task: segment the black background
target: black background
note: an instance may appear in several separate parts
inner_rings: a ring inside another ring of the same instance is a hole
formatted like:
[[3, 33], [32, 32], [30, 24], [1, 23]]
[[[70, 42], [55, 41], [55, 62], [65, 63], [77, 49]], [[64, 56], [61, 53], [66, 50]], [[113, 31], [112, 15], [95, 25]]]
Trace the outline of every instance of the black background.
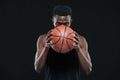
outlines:
[[119, 5], [118, 1], [113, 0], [59, 0], [61, 1], [56, 0], [52, 1], [52, 0], [14, 0], [1, 0], [0, 3], [0, 47], [1, 45], [0, 50], [1, 50], [0, 55], [0, 67], [1, 78], [0, 80], [40, 80], [39, 78], [39, 74], [36, 73], [34, 69], [34, 58], [36, 50], [36, 42], [38, 37], [42, 34], [47, 32], [53, 27], [51, 19], [52, 17], [52, 10], [55, 5], [60, 4], [66, 4], [70, 6], [73, 10], [73, 22], [71, 27], [80, 34], [84, 36], [87, 39], [89, 47], [89, 52], [92, 60], [93, 66], [93, 70], [91, 74], [87, 77], [83, 79], [88, 80], [118, 80], [119, 76], [120, 67], [119, 62], [119, 50], [118, 52], [119, 46], [118, 47], [119, 38], [118, 33], [120, 24], [119, 21], [120, 16], [119, 15]]

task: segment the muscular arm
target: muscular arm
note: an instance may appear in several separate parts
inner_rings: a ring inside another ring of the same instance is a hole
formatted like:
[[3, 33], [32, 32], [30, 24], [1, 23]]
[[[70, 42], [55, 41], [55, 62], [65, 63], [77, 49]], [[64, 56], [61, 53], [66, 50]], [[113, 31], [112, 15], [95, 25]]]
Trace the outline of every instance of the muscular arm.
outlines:
[[45, 35], [41, 35], [38, 39], [37, 44], [37, 51], [36, 52], [34, 65], [36, 72], [38, 72], [39, 73], [45, 64], [47, 55], [49, 48], [45, 47], [44, 48]]
[[88, 46], [87, 42], [85, 38], [81, 36], [79, 36], [80, 47], [79, 45], [77, 49], [76, 49], [78, 56], [79, 61], [83, 69], [86, 73], [87, 74], [89, 74], [92, 70], [92, 65], [90, 56], [88, 50]]

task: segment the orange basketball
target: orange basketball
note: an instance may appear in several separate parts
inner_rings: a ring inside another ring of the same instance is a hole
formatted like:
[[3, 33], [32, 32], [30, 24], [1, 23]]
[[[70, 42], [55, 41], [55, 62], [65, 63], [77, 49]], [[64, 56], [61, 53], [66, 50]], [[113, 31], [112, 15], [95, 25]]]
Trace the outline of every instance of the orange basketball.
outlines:
[[52, 46], [53, 50], [54, 50], [59, 53], [67, 53], [73, 49], [73, 45], [74, 41], [73, 40], [75, 36], [74, 31], [73, 29], [72, 29], [68, 26], [61, 25], [56, 27], [52, 30], [51, 35], [52, 33], [52, 40], [51, 40], [53, 45]]

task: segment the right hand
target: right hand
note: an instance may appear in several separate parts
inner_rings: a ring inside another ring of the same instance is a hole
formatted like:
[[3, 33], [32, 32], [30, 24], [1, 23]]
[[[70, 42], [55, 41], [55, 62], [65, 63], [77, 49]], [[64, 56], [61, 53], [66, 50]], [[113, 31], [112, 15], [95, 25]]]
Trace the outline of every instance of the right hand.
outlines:
[[50, 48], [52, 44], [51, 40], [52, 38], [52, 33], [51, 35], [52, 30], [50, 30], [47, 34], [44, 41], [44, 47], [49, 48]]

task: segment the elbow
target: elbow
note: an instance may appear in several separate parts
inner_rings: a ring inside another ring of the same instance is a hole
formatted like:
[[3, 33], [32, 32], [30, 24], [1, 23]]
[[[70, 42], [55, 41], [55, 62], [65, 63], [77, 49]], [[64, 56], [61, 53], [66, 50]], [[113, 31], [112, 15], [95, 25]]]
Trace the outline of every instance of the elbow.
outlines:
[[40, 70], [36, 67], [35, 66], [35, 71], [38, 73], [40, 73]]
[[38, 65], [34, 64], [34, 68], [37, 73], [40, 73], [41, 71], [41, 69]]
[[86, 70], [86, 74], [88, 75], [92, 72], [92, 68], [88, 68], [90, 69]]
[[91, 65], [85, 70], [87, 71], [85, 71], [88, 76], [92, 71], [92, 65]]

